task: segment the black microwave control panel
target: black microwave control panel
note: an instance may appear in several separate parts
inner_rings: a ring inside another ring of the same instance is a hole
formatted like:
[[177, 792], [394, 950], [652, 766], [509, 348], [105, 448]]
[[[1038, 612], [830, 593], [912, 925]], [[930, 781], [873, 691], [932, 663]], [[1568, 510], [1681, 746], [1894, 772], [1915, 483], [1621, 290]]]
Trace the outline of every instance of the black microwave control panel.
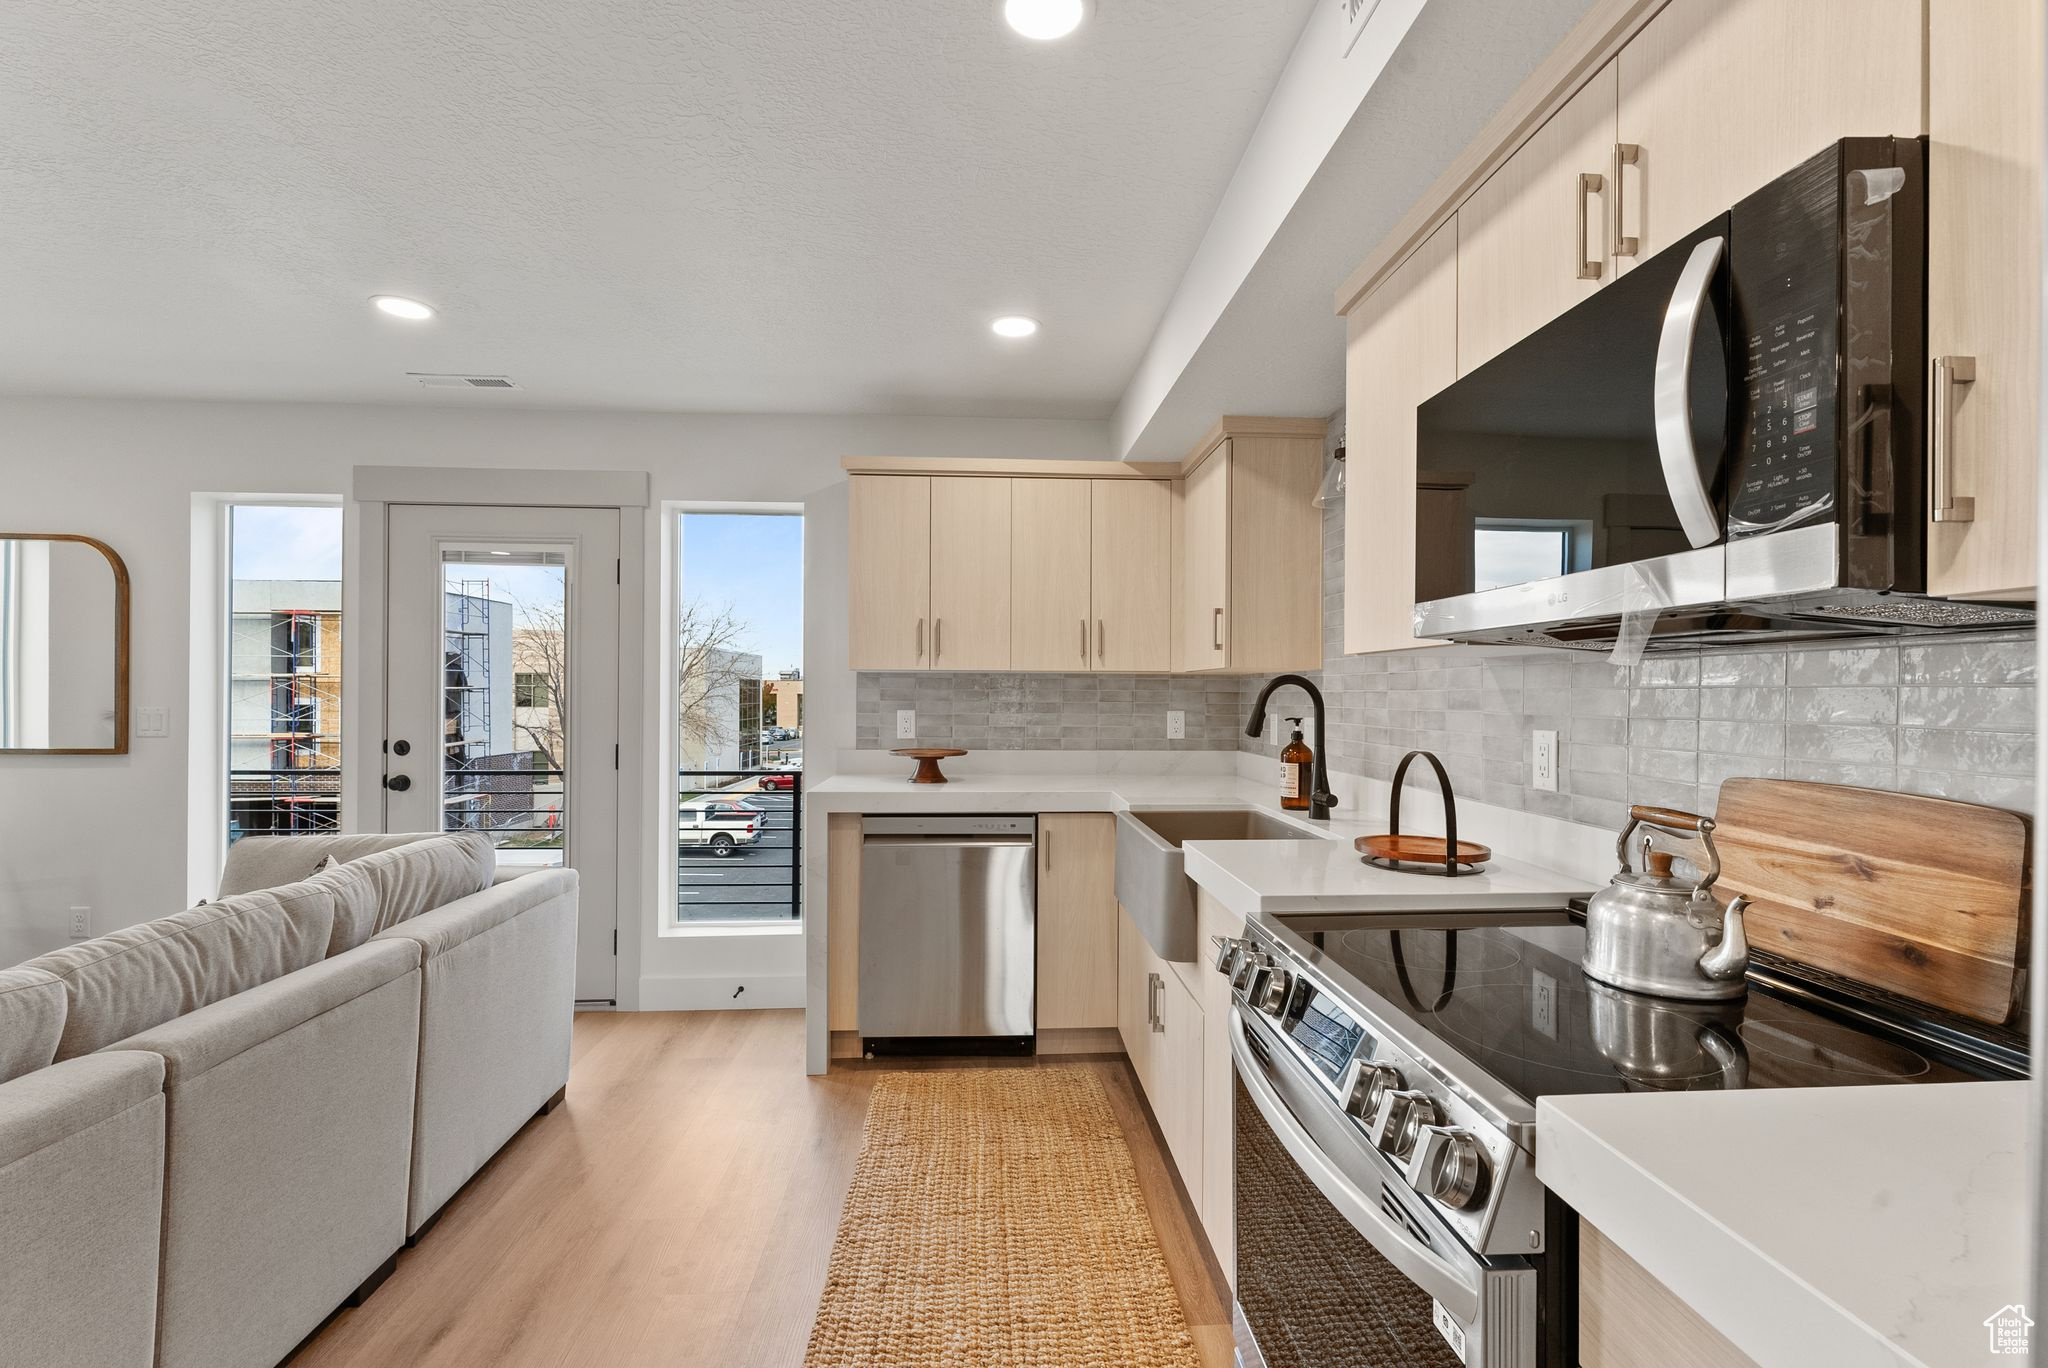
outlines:
[[1734, 334], [1745, 350], [1740, 362], [1733, 469], [1729, 491], [1728, 536], [1739, 539], [1831, 519], [1838, 502], [1839, 460], [1839, 163], [1824, 155], [1740, 203], [1731, 216], [1731, 288], [1735, 318]]

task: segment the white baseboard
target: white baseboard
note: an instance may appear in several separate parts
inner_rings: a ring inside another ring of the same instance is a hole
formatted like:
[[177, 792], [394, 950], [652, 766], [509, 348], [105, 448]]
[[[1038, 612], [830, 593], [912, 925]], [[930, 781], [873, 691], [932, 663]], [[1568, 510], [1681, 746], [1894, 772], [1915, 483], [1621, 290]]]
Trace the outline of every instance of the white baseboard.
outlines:
[[643, 977], [640, 981], [639, 1011], [691, 1011], [802, 1008], [806, 1005], [806, 979], [801, 973], [780, 975], [677, 976]]

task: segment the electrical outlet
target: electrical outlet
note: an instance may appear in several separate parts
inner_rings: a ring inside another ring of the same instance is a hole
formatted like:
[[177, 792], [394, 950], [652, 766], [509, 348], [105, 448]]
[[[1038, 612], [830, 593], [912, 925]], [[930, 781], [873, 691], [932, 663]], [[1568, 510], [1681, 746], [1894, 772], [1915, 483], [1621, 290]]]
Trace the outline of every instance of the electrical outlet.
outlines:
[[89, 920], [90, 907], [74, 906], [69, 909], [69, 934], [72, 939], [84, 939], [90, 937]]
[[136, 732], [139, 739], [159, 739], [168, 737], [168, 716], [167, 709], [162, 707], [141, 707], [139, 711]]
[[1169, 710], [1166, 715], [1166, 738], [1170, 740], [1185, 739], [1185, 712], [1181, 710]]
[[916, 734], [915, 713], [913, 709], [898, 709], [896, 715], [896, 739], [915, 740]]
[[1531, 778], [1532, 786], [1537, 790], [1555, 792], [1558, 788], [1558, 749], [1557, 732], [1553, 730], [1540, 730], [1532, 732], [1532, 755]]
[[1554, 1040], [1557, 1034], [1556, 1015], [1556, 980], [1539, 970], [1532, 970], [1530, 1000], [1532, 1026], [1546, 1037]]

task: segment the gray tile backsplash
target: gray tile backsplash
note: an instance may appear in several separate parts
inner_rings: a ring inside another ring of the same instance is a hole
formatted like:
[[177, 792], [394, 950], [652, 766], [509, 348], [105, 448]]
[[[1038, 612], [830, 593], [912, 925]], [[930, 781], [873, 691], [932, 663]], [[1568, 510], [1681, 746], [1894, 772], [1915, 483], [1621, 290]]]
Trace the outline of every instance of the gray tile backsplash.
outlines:
[[[1328, 760], [1333, 770], [1388, 780], [1405, 751], [1430, 749], [1444, 761], [1460, 794], [1500, 806], [1617, 828], [1629, 802], [1651, 802], [1711, 812], [1720, 782], [1736, 776], [1784, 777], [1915, 792], [2032, 811], [2035, 659], [2033, 633], [1753, 648], [1654, 656], [1627, 670], [1578, 653], [1487, 654], [1430, 651], [1357, 657], [1343, 655], [1342, 505], [1326, 510], [1324, 525], [1324, 667], [1317, 676], [1329, 706]], [[868, 673], [858, 676], [856, 734], [862, 750], [895, 747], [895, 710], [915, 708], [919, 742], [998, 750], [1231, 750], [1276, 756], [1287, 730], [1279, 718], [1306, 709], [1298, 695], [1276, 694], [1272, 724], [1258, 741], [1241, 732], [1260, 679], [1098, 675]], [[1558, 733], [1558, 791], [1530, 787], [1531, 733]], [[1186, 739], [1165, 740], [1167, 710], [1186, 712]]]
[[[2032, 633], [1756, 648], [1654, 656], [1631, 669], [1616, 669], [1603, 657], [1522, 653], [1493, 656], [1428, 651], [1356, 658], [1341, 654], [1343, 508], [1326, 511], [1324, 602], [1326, 661], [1318, 680], [1330, 707], [1329, 762], [1334, 770], [1386, 779], [1406, 750], [1428, 748], [1442, 757], [1459, 793], [1493, 804], [1605, 826], [1619, 826], [1628, 802], [1652, 802], [1711, 812], [1719, 783], [1740, 776], [1786, 777], [1915, 792], [2030, 811], [2033, 803], [2035, 645]], [[1540, 729], [1559, 734], [1559, 784], [1556, 793], [1529, 787], [1530, 734]], [[1247, 752], [1278, 755], [1272, 730], [1264, 741], [1240, 740]]]
[[[916, 743], [986, 750], [1232, 750], [1243, 723], [1243, 680], [1233, 678], [1011, 673], [863, 673], [858, 676], [856, 694], [856, 747], [883, 750], [911, 743], [896, 738], [896, 712], [904, 707], [916, 710]], [[1184, 712], [1185, 739], [1167, 740], [1167, 711]]]

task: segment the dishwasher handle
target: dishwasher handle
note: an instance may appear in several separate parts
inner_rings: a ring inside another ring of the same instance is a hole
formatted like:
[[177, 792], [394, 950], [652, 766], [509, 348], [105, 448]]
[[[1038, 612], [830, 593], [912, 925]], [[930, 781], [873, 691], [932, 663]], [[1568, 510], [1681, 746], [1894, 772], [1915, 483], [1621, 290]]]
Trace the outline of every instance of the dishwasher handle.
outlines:
[[1033, 837], [1004, 835], [986, 836], [955, 836], [876, 834], [863, 836], [863, 846], [909, 847], [931, 849], [964, 849], [1027, 848], [1034, 844]]

